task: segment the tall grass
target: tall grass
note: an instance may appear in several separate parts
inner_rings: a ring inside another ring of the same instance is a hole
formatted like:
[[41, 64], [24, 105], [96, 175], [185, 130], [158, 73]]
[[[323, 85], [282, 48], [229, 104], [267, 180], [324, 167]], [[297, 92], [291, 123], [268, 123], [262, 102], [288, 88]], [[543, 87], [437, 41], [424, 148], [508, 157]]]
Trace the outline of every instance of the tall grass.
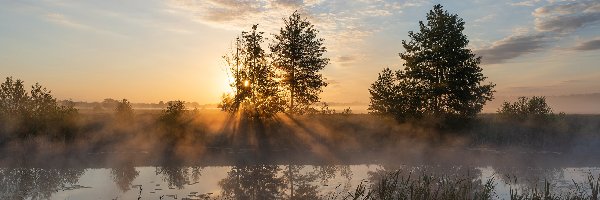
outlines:
[[[361, 182], [355, 189], [344, 196], [343, 199], [362, 200], [397, 199], [414, 200], [476, 200], [499, 199], [495, 192], [496, 186], [493, 176], [486, 180], [475, 180], [469, 177], [457, 178], [445, 175], [439, 176], [424, 174], [414, 177], [410, 174], [404, 175], [401, 172], [397, 171], [388, 174], [373, 182], [367, 183]], [[542, 187], [524, 188], [514, 185], [510, 185], [509, 194], [509, 200], [599, 200], [600, 176], [596, 179], [593, 175], [589, 175], [587, 183], [577, 183], [573, 181], [575, 187], [567, 191], [554, 189], [549, 181], [545, 180]]]

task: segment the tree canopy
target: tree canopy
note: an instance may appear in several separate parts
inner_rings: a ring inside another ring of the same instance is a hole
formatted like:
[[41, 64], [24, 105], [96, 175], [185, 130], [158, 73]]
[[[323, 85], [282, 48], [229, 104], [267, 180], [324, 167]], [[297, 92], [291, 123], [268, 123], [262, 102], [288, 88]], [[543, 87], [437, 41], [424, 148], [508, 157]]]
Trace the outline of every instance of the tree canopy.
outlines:
[[130, 123], [133, 121], [134, 115], [134, 111], [130, 102], [126, 99], [122, 99], [122, 101], [119, 101], [116, 106], [115, 109], [115, 117], [117, 121], [125, 123]]
[[3, 128], [15, 136], [23, 138], [39, 135], [47, 135], [59, 139], [66, 139], [71, 138], [74, 133], [76, 117], [78, 113], [71, 102], [65, 105], [60, 105], [52, 95], [50, 91], [37, 83], [32, 86], [29, 93], [25, 90], [23, 82], [19, 79], [15, 80], [11, 77], [7, 77], [5, 81], [0, 86], [0, 124], [6, 126], [13, 127], [9, 129]]
[[228, 65], [233, 79], [231, 86], [234, 90], [234, 94], [228, 94], [224, 96], [220, 106], [222, 110], [232, 112], [240, 112], [249, 118], [270, 118], [278, 112], [283, 110], [284, 103], [280, 96], [278, 84], [275, 80], [275, 71], [272, 65], [268, 62], [266, 54], [261, 45], [263, 42], [263, 32], [257, 32], [258, 25], [253, 25], [251, 32], [242, 32], [242, 35], [236, 39], [235, 51], [228, 55], [223, 56]]
[[473, 117], [482, 110], [484, 104], [493, 98], [493, 90], [494, 84], [490, 83], [485, 84], [486, 77], [482, 73], [482, 69], [479, 65], [482, 57], [478, 57], [467, 47], [469, 42], [466, 35], [462, 33], [465, 22], [455, 14], [451, 14], [438, 4], [427, 15], [427, 23], [419, 21], [419, 32], [408, 31], [410, 40], [401, 42], [406, 52], [398, 54], [405, 61], [404, 68], [393, 73], [388, 67], [379, 75], [378, 80], [372, 84], [369, 90], [371, 97], [371, 103], [369, 107], [372, 113], [393, 115], [400, 120], [411, 118], [420, 118], [428, 116], [447, 119], [452, 118], [468, 119]]
[[270, 47], [272, 54], [273, 64], [277, 69], [281, 70], [281, 84], [285, 89], [288, 100], [288, 111], [296, 113], [305, 111], [311, 104], [319, 101], [319, 95], [322, 91], [322, 88], [328, 86], [320, 72], [329, 63], [329, 59], [324, 57], [326, 49], [323, 45], [323, 39], [317, 37], [318, 32], [310, 22], [306, 18], [302, 18], [298, 12], [294, 12], [288, 19], [284, 19], [285, 26], [280, 29], [279, 34], [274, 35], [274, 42]]
[[546, 98], [542, 96], [534, 96], [530, 98], [522, 96], [523, 97], [519, 97], [517, 101], [511, 103], [506, 101], [504, 102], [497, 112], [500, 118], [507, 120], [514, 121], [521, 121], [531, 120], [540, 122], [544, 122], [556, 118], [556, 116], [553, 112], [552, 108], [546, 103]]

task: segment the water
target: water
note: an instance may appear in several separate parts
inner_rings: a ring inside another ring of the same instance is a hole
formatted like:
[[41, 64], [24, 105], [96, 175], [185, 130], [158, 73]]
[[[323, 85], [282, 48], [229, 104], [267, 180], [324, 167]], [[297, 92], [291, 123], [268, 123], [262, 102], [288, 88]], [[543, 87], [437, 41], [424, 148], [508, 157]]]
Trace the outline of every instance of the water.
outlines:
[[433, 173], [456, 174], [460, 176], [473, 175], [475, 181], [493, 178], [496, 188], [497, 199], [508, 199], [509, 188], [531, 188], [540, 186], [543, 180], [549, 180], [554, 191], [568, 191], [575, 187], [574, 183], [583, 183], [585, 188], [590, 174], [596, 177], [600, 174], [600, 167], [571, 167], [549, 168], [518, 166], [481, 166], [475, 167], [465, 166], [419, 165], [415, 166], [367, 164], [351, 165], [259, 165], [209, 166], [179, 166], [175, 165], [157, 166], [137, 166], [127, 165], [109, 168], [1, 168], [0, 199], [81, 199], [185, 199], [222, 198], [236, 196], [242, 199], [253, 198], [257, 199], [288, 198], [292, 192], [290, 181], [293, 181], [294, 196], [307, 199], [322, 198], [340, 198], [351, 192], [361, 183], [369, 184], [382, 174], [398, 170], [406, 174]]

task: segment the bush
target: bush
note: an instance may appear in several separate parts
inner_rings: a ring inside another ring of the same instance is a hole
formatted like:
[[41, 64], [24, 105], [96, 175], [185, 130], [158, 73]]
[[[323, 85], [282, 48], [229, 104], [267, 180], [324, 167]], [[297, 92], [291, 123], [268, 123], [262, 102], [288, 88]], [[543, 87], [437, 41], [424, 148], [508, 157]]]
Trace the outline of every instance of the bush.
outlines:
[[187, 112], [186, 107], [184, 102], [182, 101], [176, 100], [178, 101], [171, 101], [167, 103], [167, 107], [165, 111], [164, 109], [162, 116], [161, 114], [160, 120], [164, 123], [169, 124], [174, 124], [178, 122], [184, 115]]
[[541, 96], [534, 96], [530, 98], [526, 97], [519, 97], [517, 101], [512, 103], [508, 102], [504, 102], [497, 112], [498, 112], [500, 118], [511, 121], [528, 121], [543, 122], [555, 119], [559, 116], [565, 115], [561, 112], [558, 116], [553, 113], [552, 109], [546, 102], [545, 97]]
[[130, 102], [126, 99], [123, 99], [123, 100], [117, 103], [115, 110], [115, 119], [120, 122], [125, 123], [129, 123], [133, 121], [134, 114], [133, 109]]
[[7, 77], [5, 82], [1, 84], [0, 91], [0, 120], [4, 126], [1, 132], [21, 138], [26, 138], [36, 136], [47, 136], [57, 139], [72, 139], [75, 133], [78, 111], [73, 107], [73, 103], [69, 101], [61, 106], [51, 94], [51, 92], [37, 83], [31, 87], [31, 91], [27, 93], [21, 80], [15, 80], [11, 77]]

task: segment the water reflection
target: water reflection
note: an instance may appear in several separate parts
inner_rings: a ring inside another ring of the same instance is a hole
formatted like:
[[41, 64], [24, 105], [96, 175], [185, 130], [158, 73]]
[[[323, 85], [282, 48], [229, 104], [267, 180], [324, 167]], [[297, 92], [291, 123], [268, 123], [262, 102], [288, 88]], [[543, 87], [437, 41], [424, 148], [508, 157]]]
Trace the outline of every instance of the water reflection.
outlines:
[[[352, 173], [348, 165], [325, 165], [317, 166], [295, 165], [258, 165], [244, 166], [246, 165], [235, 166], [227, 173], [227, 177], [220, 181], [219, 185], [222, 189], [222, 194], [224, 198], [231, 199], [293, 199], [297, 200], [314, 199], [325, 199], [328, 194], [322, 191], [323, 186], [327, 186], [330, 181], [338, 176], [343, 176], [347, 181], [351, 180]], [[351, 184], [347, 183], [345, 188], [349, 189]]]
[[139, 174], [139, 171], [135, 169], [135, 168], [132, 162], [127, 162], [125, 163], [120, 165], [116, 167], [111, 168], [111, 174], [115, 183], [121, 191], [125, 192], [129, 190], [133, 182]]
[[284, 179], [278, 175], [281, 170], [277, 165], [254, 165], [252, 166], [233, 166], [230, 172], [227, 173], [227, 177], [219, 182], [219, 186], [222, 188], [223, 196], [232, 199], [277, 199], [277, 197], [283, 196], [284, 187]]
[[85, 170], [73, 168], [66, 169], [58, 168], [45, 169], [41, 168], [0, 168], [0, 186], [1, 190], [0, 199], [49, 199], [52, 194], [60, 190], [70, 190], [80, 188], [85, 186], [77, 185], [79, 178], [84, 174]]
[[191, 185], [199, 182], [201, 176], [201, 172], [203, 168], [198, 166], [189, 167], [173, 165], [168, 165], [166, 166], [156, 167], [156, 172], [155, 170], [157, 176], [162, 176], [162, 180], [168, 184], [169, 189], [183, 189], [187, 185]]
[[[109, 168], [0, 168], [0, 199], [104, 199], [108, 198], [129, 199], [161, 199], [185, 198], [198, 199], [206, 198], [217, 199], [343, 199], [361, 183], [376, 189], [381, 186], [380, 180], [391, 174], [399, 174], [412, 180], [418, 180], [425, 175], [433, 177], [443, 177], [441, 184], [468, 183], [474, 188], [480, 188], [486, 179], [492, 176], [496, 179], [498, 197], [502, 199], [508, 191], [506, 182], [514, 181], [512, 186], [534, 187], [542, 185], [532, 180], [549, 180], [555, 183], [571, 181], [575, 176], [585, 177], [584, 170], [593, 171], [597, 174], [600, 169], [596, 168], [583, 169], [575, 168], [566, 174], [564, 168], [547, 168], [496, 166], [483, 168], [474, 166], [442, 165], [396, 165], [392, 164], [372, 165], [306, 165], [288, 164], [282, 165], [268, 164], [239, 165], [214, 167], [195, 165], [187, 165], [175, 162], [154, 167], [135, 167], [134, 162], [122, 162]], [[509, 178], [518, 176], [518, 180]]]

